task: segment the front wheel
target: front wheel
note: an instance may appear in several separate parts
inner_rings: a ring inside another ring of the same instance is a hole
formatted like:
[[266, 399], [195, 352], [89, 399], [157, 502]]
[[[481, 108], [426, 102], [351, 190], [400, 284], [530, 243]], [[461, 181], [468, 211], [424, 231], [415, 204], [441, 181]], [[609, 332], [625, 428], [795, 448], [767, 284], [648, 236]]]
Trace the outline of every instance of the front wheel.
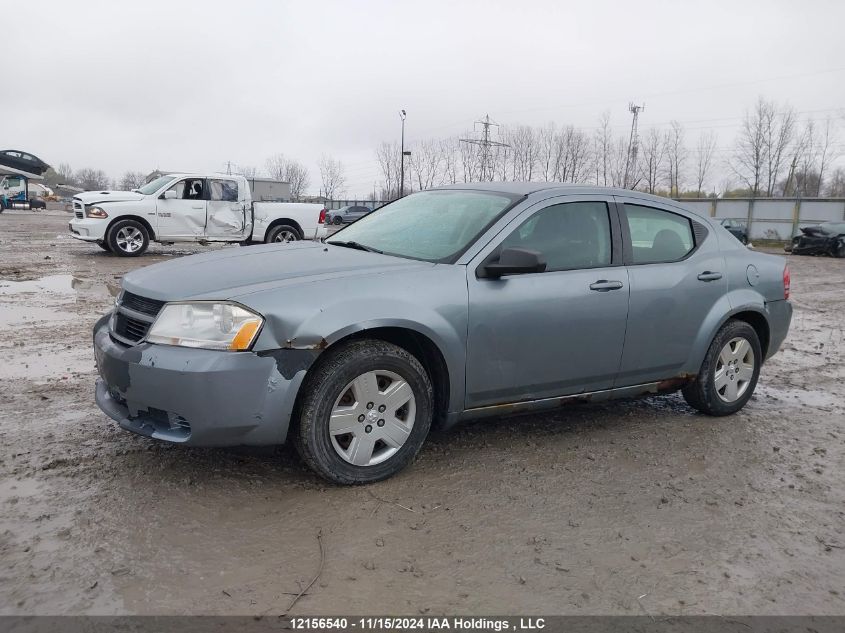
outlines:
[[268, 233], [265, 240], [265, 243], [286, 243], [300, 240], [301, 236], [296, 228], [292, 226], [283, 224], [273, 227]]
[[730, 415], [742, 409], [751, 397], [757, 384], [763, 358], [759, 339], [753, 327], [744, 321], [729, 320], [718, 332], [709, 348], [696, 379], [682, 390], [683, 396], [689, 405], [706, 414], [716, 416]]
[[106, 242], [110, 251], [119, 256], [130, 257], [134, 257], [139, 256], [147, 250], [149, 243], [149, 234], [145, 226], [136, 220], [127, 219], [116, 222], [109, 230], [106, 237]]
[[111, 252], [111, 249], [107, 241], [103, 241], [99, 240], [96, 243], [100, 248], [108, 252]]
[[326, 352], [328, 356], [307, 376], [297, 427], [292, 431], [296, 448], [305, 462], [322, 477], [339, 484], [360, 484], [383, 480], [397, 473], [410, 463], [421, 447], [430, 429], [433, 413], [433, 391], [429, 377], [419, 361], [404, 349], [381, 340], [360, 340], [345, 344], [335, 350]]
[[342, 224], [342, 218], [339, 216], [335, 216], [333, 219], [333, 224], [338, 226]]

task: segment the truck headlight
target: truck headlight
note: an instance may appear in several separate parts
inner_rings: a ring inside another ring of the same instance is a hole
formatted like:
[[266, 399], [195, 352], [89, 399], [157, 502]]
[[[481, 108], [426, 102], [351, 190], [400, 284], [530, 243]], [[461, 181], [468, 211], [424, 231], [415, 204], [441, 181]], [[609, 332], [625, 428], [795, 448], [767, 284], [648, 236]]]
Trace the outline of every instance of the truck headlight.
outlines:
[[95, 206], [86, 206], [86, 216], [90, 218], [104, 219], [108, 217], [108, 215], [102, 208]]
[[165, 304], [151, 328], [145, 340], [152, 343], [218, 350], [244, 351], [249, 349], [254, 341], [263, 323], [263, 317], [237, 304], [225, 302], [181, 302]]

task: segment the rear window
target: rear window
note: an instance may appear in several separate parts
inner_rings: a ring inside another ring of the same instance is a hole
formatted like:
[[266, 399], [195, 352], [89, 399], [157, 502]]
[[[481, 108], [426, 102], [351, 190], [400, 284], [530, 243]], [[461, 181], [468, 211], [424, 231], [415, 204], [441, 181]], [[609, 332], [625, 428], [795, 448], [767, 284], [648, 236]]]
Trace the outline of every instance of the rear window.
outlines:
[[659, 209], [637, 205], [625, 204], [625, 211], [632, 244], [632, 259], [634, 264], [669, 262], [681, 260], [693, 250], [695, 244], [690, 220], [683, 216]]

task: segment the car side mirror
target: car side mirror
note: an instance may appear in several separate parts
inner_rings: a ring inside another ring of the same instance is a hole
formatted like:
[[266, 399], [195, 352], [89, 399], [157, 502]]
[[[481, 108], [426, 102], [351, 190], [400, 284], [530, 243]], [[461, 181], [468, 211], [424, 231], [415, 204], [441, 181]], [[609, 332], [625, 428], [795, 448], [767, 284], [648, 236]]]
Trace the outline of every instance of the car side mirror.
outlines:
[[177, 191], [173, 189], [169, 189], [164, 192], [163, 197], [165, 200], [177, 199]]
[[498, 260], [484, 265], [485, 277], [497, 279], [505, 275], [521, 274], [542, 272], [546, 270], [547, 264], [541, 253], [532, 250], [520, 248], [507, 248], [501, 251]]

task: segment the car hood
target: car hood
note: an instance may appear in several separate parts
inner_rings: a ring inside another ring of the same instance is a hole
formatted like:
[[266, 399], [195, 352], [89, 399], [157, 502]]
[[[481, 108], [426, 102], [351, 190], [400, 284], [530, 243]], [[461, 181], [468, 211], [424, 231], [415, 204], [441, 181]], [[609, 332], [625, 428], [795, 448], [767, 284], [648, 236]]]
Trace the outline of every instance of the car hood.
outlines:
[[81, 201], [84, 204], [93, 204], [105, 202], [113, 202], [136, 201], [144, 199], [144, 195], [136, 192], [118, 191], [94, 191], [90, 192], [86, 192], [75, 195], [74, 198]]
[[246, 247], [231, 247], [216, 252], [199, 254], [153, 265], [130, 272], [122, 280], [124, 290], [146, 297], [166, 301], [193, 299], [232, 299], [290, 284], [313, 283], [328, 279], [387, 273], [436, 266], [434, 264], [325, 244], [300, 242], [293, 244], [274, 244]]

